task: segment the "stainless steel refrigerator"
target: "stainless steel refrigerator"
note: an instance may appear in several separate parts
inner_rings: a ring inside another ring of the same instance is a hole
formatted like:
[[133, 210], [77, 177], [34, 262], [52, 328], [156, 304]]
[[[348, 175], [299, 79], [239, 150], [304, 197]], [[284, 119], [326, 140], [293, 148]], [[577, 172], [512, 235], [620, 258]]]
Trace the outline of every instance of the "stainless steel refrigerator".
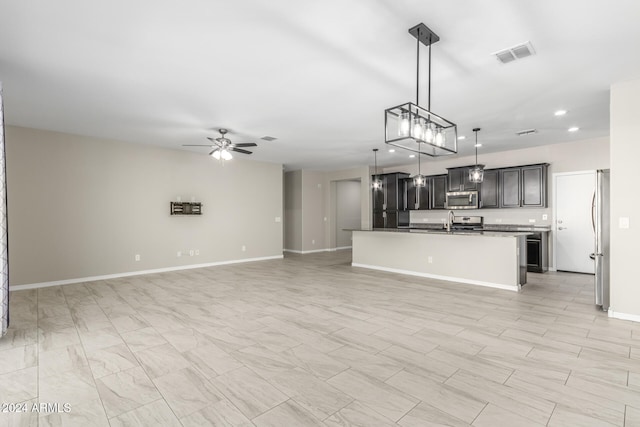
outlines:
[[589, 256], [595, 261], [595, 304], [601, 306], [602, 310], [607, 311], [609, 307], [610, 247], [610, 212], [609, 207], [610, 171], [608, 170], [598, 170], [596, 173], [596, 185], [593, 198], [592, 207], [592, 220], [595, 242], [595, 252]]

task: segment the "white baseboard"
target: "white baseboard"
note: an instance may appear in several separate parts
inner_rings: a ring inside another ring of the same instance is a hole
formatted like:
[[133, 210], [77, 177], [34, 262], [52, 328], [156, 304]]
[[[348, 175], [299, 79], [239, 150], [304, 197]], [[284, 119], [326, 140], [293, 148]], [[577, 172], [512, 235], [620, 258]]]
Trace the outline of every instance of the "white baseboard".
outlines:
[[614, 311], [610, 308], [608, 311], [608, 317], [614, 318], [622, 320], [627, 320], [636, 322], [640, 322], [640, 315], [635, 314], [631, 314], [616, 312]]
[[518, 285], [507, 285], [494, 283], [462, 278], [448, 276], [444, 276], [432, 274], [399, 269], [376, 266], [356, 263], [352, 263], [351, 266], [378, 270], [388, 272], [422, 277], [435, 279], [482, 286], [518, 292], [520, 288]]
[[340, 247], [324, 249], [320, 249], [307, 251], [294, 250], [290, 249], [283, 249], [283, 252], [287, 252], [299, 254], [307, 254], [325, 252], [334, 252], [340, 250], [352, 249], [352, 246], [346, 246], [344, 247]]
[[243, 259], [188, 265], [163, 268], [137, 271], [79, 278], [29, 284], [19, 285], [10, 285], [9, 290], [15, 291], [40, 288], [78, 283], [112, 279], [133, 276], [184, 270], [218, 266], [241, 263], [278, 259], [283, 259], [282, 255]]

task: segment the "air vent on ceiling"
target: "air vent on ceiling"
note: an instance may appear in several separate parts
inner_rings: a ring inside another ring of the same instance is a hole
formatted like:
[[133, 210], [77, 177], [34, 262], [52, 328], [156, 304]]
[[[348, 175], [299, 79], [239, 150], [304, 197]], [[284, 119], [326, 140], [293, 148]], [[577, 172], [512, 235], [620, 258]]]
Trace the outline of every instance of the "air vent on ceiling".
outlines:
[[527, 130], [523, 130], [516, 132], [516, 135], [520, 136], [524, 136], [537, 133], [538, 131], [535, 129], [525, 129]]
[[514, 61], [518, 59], [522, 59], [535, 54], [533, 47], [530, 42], [526, 42], [494, 53], [494, 54], [501, 63], [508, 63]]
[[277, 139], [277, 138], [269, 136], [265, 136], [259, 139], [261, 139], [267, 141], [273, 141]]

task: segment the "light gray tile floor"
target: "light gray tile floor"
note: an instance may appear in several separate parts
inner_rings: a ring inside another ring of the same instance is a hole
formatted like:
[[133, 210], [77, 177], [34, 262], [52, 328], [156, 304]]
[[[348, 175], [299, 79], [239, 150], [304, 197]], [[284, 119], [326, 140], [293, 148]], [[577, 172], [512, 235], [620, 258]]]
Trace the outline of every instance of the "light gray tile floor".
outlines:
[[[350, 267], [350, 251], [287, 256], [283, 259], [11, 292], [11, 327], [0, 343], [0, 400], [15, 411], [0, 413], [0, 427], [9, 426], [297, 426], [530, 426], [640, 426], [640, 324], [608, 318], [592, 304], [592, 276], [566, 273], [529, 274], [529, 283], [518, 293]], [[29, 412], [16, 412], [16, 407], [29, 408]]]

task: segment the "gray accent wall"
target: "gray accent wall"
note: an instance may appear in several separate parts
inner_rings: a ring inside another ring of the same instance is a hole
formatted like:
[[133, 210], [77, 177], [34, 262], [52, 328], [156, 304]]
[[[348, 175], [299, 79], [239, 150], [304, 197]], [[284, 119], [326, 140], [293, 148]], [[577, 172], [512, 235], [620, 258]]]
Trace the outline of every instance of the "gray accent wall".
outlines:
[[284, 249], [297, 252], [302, 252], [302, 170], [285, 172], [284, 177], [284, 203], [285, 207], [284, 216]]
[[360, 228], [361, 220], [360, 188], [361, 184], [359, 181], [336, 181], [336, 201], [335, 205], [336, 217], [336, 246], [339, 248], [352, 247], [352, 232], [344, 229], [356, 229]]
[[[9, 232], [11, 285], [30, 284], [151, 270], [178, 268], [193, 265], [282, 256], [283, 243], [282, 216], [282, 165], [251, 161], [238, 155], [224, 165], [203, 153], [166, 149], [54, 132], [8, 126], [6, 132], [8, 196], [10, 224]], [[169, 203], [179, 197], [183, 200], [203, 202], [203, 216], [169, 216]], [[140, 254], [140, 261], [135, 260], [135, 254]]]

